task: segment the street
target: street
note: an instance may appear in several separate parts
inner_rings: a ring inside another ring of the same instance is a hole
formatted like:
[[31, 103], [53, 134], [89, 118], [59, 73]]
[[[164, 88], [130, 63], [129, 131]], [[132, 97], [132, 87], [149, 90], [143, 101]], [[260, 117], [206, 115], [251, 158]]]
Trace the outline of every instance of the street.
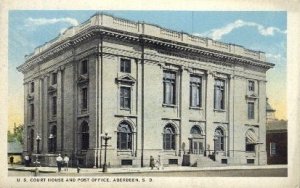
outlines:
[[[257, 169], [223, 170], [216, 170], [194, 171], [169, 172], [158, 171], [152, 172], [134, 172], [123, 174], [125, 173], [104, 174], [106, 173], [65, 173], [67, 172], [59, 173], [40, 173], [39, 176], [46, 176], [44, 177], [53, 176], [107, 176], [111, 177], [118, 176], [130, 176], [137, 177], [135, 176], [156, 177], [287, 177], [287, 168], [278, 168], [274, 169]], [[33, 173], [28, 171], [13, 171], [8, 171], [8, 176], [33, 176]]]

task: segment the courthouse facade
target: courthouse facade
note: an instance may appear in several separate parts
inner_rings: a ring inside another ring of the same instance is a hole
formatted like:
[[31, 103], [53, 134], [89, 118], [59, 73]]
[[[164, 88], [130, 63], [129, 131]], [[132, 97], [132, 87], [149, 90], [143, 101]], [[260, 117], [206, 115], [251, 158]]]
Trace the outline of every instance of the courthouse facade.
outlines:
[[237, 45], [223, 43], [206, 38], [196, 37], [183, 32], [177, 32], [151, 24], [135, 22], [103, 14], [95, 14], [90, 19], [78, 26], [67, 29], [64, 33], [35, 50], [18, 69], [24, 74], [24, 107], [25, 117], [24, 124], [25, 138], [24, 154], [39, 154], [42, 159], [50, 164], [58, 153], [69, 155], [74, 165], [77, 160], [80, 165], [90, 167], [99, 167], [104, 163], [103, 136], [106, 131], [111, 138], [108, 142], [107, 153], [107, 162], [111, 167], [124, 165], [141, 166], [149, 166], [150, 155], [157, 159], [159, 155], [165, 165], [182, 165], [184, 156], [192, 156], [190, 164], [197, 162], [197, 158], [209, 158], [217, 163], [236, 164], [266, 164], [266, 71], [275, 65], [267, 62], [263, 52], [249, 50]]

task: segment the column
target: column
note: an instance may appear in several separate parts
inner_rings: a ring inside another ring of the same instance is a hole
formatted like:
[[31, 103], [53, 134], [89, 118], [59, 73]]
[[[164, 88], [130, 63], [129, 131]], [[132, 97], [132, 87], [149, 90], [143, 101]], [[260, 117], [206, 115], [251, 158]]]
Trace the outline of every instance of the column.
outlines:
[[233, 157], [234, 155], [234, 100], [234, 85], [235, 79], [233, 75], [230, 75], [228, 79], [229, 86], [229, 90], [228, 95], [229, 95], [228, 100], [228, 136], [228, 142], [227, 146], [226, 146], [228, 150], [227, 155]]
[[[207, 151], [206, 155], [208, 156], [209, 153], [212, 154], [212, 152], [214, 145], [213, 139], [214, 133], [213, 125], [214, 107], [214, 80], [213, 73], [212, 71], [208, 71], [206, 75], [207, 75], [206, 90], [206, 131], [206, 150], [212, 150], [209, 152]], [[208, 145], [210, 146], [208, 149]]]
[[[186, 152], [189, 148], [189, 142], [188, 138], [190, 133], [189, 118], [189, 103], [190, 99], [189, 91], [190, 93], [189, 86], [189, 70], [183, 69], [181, 72], [181, 83], [182, 81], [181, 88], [181, 99], [180, 108], [181, 114], [180, 112], [181, 118], [181, 133], [180, 131], [181, 140], [180, 147], [182, 151], [181, 150], [181, 154], [186, 153], [188, 152]], [[184, 149], [183, 146], [183, 144], [184, 145]], [[183, 150], [183, 149], [186, 150], [184, 151]]]
[[62, 70], [59, 69], [57, 75], [57, 152], [62, 152], [63, 146], [63, 133], [62, 135], [63, 127], [63, 110], [62, 112], [63, 104], [62, 87], [62, 76], [63, 78]]
[[28, 92], [28, 83], [24, 83], [24, 126], [23, 131], [24, 129], [23, 136], [23, 143], [24, 141], [23, 150], [25, 154], [28, 150], [28, 127], [29, 129], [28, 124], [29, 124], [28, 119], [29, 119], [28, 116], [29, 112], [28, 114], [28, 102], [27, 98]]
[[43, 79], [43, 90], [42, 101], [43, 105], [42, 112], [43, 119], [42, 126], [43, 124], [42, 133], [42, 149], [43, 153], [48, 153], [48, 149], [49, 133], [50, 135], [48, 128], [49, 130], [48, 121], [48, 83], [49, 75], [45, 75]]
[[258, 108], [256, 109], [258, 113], [258, 121], [259, 127], [258, 140], [258, 144], [257, 148], [258, 150], [258, 154], [257, 159], [258, 157], [257, 163], [258, 165], [262, 165], [267, 164], [266, 144], [266, 81], [264, 80], [260, 80], [258, 83], [259, 87], [258, 85], [259, 90]]

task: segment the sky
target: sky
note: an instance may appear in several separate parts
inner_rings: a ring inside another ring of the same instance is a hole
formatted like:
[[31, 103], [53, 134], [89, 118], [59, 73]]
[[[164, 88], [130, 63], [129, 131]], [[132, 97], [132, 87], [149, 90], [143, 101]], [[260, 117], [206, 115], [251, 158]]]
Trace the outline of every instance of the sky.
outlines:
[[[271, 105], [276, 111], [276, 117], [279, 119], [286, 119], [286, 84], [287, 62], [286, 54], [287, 38], [287, 16], [286, 12], [270, 11], [261, 12], [255, 11], [230, 12], [222, 11], [101, 11], [115, 16], [135, 21], [145, 22], [154, 24], [177, 31], [181, 31], [198, 36], [208, 37], [223, 42], [237, 44], [245, 47], [249, 49], [262, 51], [266, 53], [267, 61], [275, 64], [275, 67], [267, 72], [267, 96]], [[9, 35], [8, 46], [9, 50], [8, 59], [8, 73], [9, 97], [8, 101], [9, 125], [10, 130], [16, 122], [17, 125], [23, 124], [24, 118], [24, 101], [23, 74], [17, 71], [16, 67], [24, 63], [24, 56], [33, 52], [35, 48], [46, 43], [60, 34], [67, 28], [77, 25], [85, 21], [98, 11], [94, 10], [84, 11], [41, 11], [15, 10], [9, 12]]]

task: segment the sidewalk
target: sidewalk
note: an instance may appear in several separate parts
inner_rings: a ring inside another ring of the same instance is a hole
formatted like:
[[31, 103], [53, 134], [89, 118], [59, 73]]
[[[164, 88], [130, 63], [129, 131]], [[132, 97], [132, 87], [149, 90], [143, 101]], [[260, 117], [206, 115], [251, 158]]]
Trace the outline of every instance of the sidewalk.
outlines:
[[[108, 174], [124, 174], [133, 173], [154, 172], [162, 172], [160, 173], [167, 172], [174, 172], [195, 171], [201, 171], [222, 170], [228, 170], [249, 169], [276, 169], [287, 168], [287, 165], [266, 165], [256, 166], [252, 165], [254, 166], [233, 166], [211, 167], [198, 167], [178, 166], [174, 166], [164, 167], [164, 169], [163, 170], [159, 170], [155, 169], [151, 170], [150, 167], [146, 167], [142, 168], [138, 167], [136, 168], [132, 167], [116, 168], [108, 168], [108, 172], [105, 173]], [[9, 165], [8, 170], [20, 171], [34, 171], [36, 167], [27, 167], [19, 165], [14, 165], [16, 166], [10, 166]], [[103, 173], [101, 168], [80, 168], [80, 173]], [[57, 167], [38, 167], [40, 173], [56, 173], [57, 171]], [[75, 168], [69, 168], [68, 171], [64, 171], [64, 168], [62, 168], [61, 173], [77, 173], [77, 169]]]

